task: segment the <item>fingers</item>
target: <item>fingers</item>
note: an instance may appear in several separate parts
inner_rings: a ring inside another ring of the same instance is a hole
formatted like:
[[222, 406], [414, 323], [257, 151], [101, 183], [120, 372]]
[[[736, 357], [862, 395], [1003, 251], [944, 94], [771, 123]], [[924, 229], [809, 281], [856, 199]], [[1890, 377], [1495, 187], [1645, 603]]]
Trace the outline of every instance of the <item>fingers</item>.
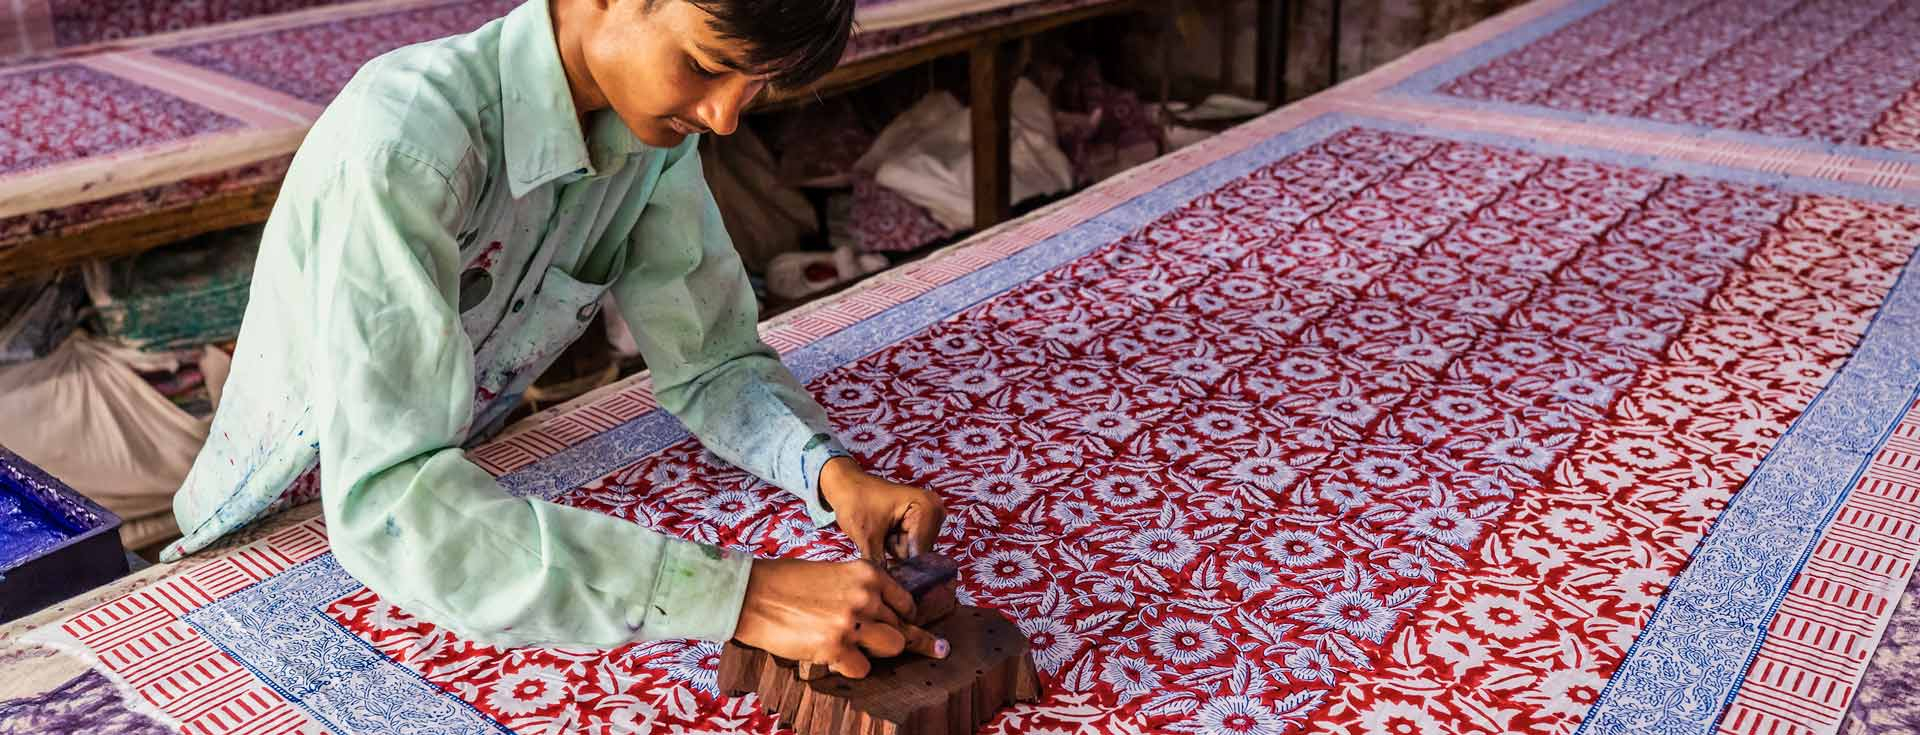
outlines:
[[863, 560], [879, 563], [885, 563], [886, 546], [884, 540], [886, 529], [881, 527], [862, 534], [854, 540]]
[[858, 647], [867, 655], [873, 658], [892, 658], [898, 656], [907, 649], [908, 640], [898, 627], [876, 623], [857, 624], [855, 636]]
[[951, 653], [949, 645], [945, 640], [920, 627], [907, 624], [899, 629], [904, 639], [904, 650], [933, 659], [945, 659]]
[[842, 643], [829, 652], [826, 659], [826, 666], [832, 672], [851, 679], [862, 679], [871, 673], [874, 659], [894, 658], [907, 652], [935, 659], [945, 659], [952, 653], [948, 642], [921, 628], [907, 624], [891, 625], [868, 621], [855, 624], [850, 644]]
[[897, 616], [896, 623], [913, 617], [916, 609], [916, 604], [911, 594], [888, 574], [881, 573], [878, 583], [884, 605]]
[[911, 503], [907, 508], [901, 521], [906, 537], [906, 550], [899, 558], [905, 558], [932, 551], [944, 519], [944, 509], [937, 503]]
[[871, 670], [871, 663], [856, 646], [843, 643], [828, 653], [826, 664], [833, 673], [851, 679], [864, 679]]
[[894, 626], [875, 623], [865, 623], [857, 625], [856, 641], [858, 646], [865, 655], [871, 658], [892, 658], [909, 652], [934, 659], [944, 659], [951, 653], [950, 646], [945, 640], [922, 628], [909, 624]]
[[910, 618], [915, 610], [912, 596], [885, 572], [879, 564], [865, 561], [850, 562], [853, 584], [849, 586], [851, 597], [847, 600], [854, 620], [871, 620], [891, 625], [898, 625], [906, 618]]
[[887, 534], [887, 551], [894, 559], [903, 559], [910, 558], [913, 554], [908, 542], [908, 537], [897, 530]]

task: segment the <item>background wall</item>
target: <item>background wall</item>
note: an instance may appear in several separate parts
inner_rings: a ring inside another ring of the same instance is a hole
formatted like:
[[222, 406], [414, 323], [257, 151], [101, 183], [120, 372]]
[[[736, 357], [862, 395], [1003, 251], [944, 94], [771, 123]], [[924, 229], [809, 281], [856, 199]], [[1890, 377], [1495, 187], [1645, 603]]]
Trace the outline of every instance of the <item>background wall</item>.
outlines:
[[[1341, 6], [1342, 38], [1339, 63], [1341, 80], [1352, 78], [1426, 44], [1519, 4], [1522, 0], [1344, 0]], [[1182, 0], [1178, 5], [1177, 38], [1174, 55], [1174, 88], [1177, 96], [1214, 86], [1220, 78], [1223, 60], [1230, 65], [1232, 87], [1244, 95], [1252, 93], [1255, 72], [1250, 62], [1255, 52], [1256, 3], [1251, 0]], [[1295, 0], [1291, 5], [1288, 71], [1288, 99], [1296, 99], [1326, 88], [1328, 79], [1327, 50], [1334, 0]]]

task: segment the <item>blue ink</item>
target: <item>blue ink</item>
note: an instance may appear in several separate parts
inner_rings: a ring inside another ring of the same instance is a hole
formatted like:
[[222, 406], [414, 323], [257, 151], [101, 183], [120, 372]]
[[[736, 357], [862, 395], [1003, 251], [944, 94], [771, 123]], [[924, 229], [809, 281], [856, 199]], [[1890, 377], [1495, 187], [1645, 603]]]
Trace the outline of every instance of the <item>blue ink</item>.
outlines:
[[10, 568], [52, 549], [72, 538], [77, 533], [13, 482], [5, 474], [0, 474], [0, 569]]

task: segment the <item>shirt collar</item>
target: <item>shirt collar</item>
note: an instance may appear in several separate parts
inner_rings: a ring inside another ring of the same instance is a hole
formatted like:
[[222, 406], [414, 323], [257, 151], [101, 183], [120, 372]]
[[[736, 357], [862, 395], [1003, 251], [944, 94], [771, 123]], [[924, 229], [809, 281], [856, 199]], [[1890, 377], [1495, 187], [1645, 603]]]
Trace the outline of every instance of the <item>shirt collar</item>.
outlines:
[[558, 50], [547, 0], [529, 0], [510, 12], [504, 21], [499, 48], [503, 133], [509, 188], [516, 200], [537, 187], [569, 175], [611, 174], [620, 169], [629, 156], [645, 148], [610, 108], [588, 115], [591, 139], [583, 135]]

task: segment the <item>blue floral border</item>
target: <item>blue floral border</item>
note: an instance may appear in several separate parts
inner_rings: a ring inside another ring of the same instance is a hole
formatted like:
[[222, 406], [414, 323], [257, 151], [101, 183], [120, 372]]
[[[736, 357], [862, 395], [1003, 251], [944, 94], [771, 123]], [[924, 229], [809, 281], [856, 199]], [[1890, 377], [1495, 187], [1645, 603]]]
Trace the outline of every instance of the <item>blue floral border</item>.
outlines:
[[[325, 606], [360, 587], [327, 553], [185, 615], [192, 627], [280, 694], [338, 733], [421, 733], [501, 731], [499, 724], [421, 679], [410, 669], [383, 656], [322, 612]], [[1112, 241], [1201, 194], [1346, 129], [1360, 127], [1513, 148], [1538, 153], [1779, 188], [1787, 191], [1920, 205], [1920, 195], [1829, 181], [1660, 159], [1644, 155], [1332, 113], [1289, 130], [1145, 194], [1025, 250], [784, 356], [803, 382], [864, 356]], [[685, 430], [664, 411], [653, 411], [502, 479], [515, 493], [554, 497], [687, 438]], [[1859, 431], [1840, 423], [1803, 421], [1792, 426], [1769, 460], [1840, 436], [1858, 446]], [[1869, 330], [1886, 330], [1889, 323], [1920, 330], [1920, 296], [1904, 276]], [[1849, 389], [1853, 378], [1836, 378], [1808, 410], [1842, 400], [1823, 398], [1838, 389], [1902, 409], [1907, 395]], [[1863, 347], [1846, 368], [1856, 373], [1884, 362], [1917, 359]], [[1696, 601], [1671, 602], [1697, 593], [1675, 591], [1662, 600], [1663, 609], [1698, 608]], [[1804, 472], [1830, 465], [1803, 462], [1792, 465]]]
[[1575, 112], [1538, 105], [1468, 99], [1438, 92], [1445, 84], [1592, 14], [1616, 0], [1581, 0], [1422, 70], [1388, 88], [1384, 94], [1443, 108], [1487, 111], [1581, 123], [1598, 123], [1631, 131], [1686, 136], [1709, 142], [1723, 141], [1833, 154], [1873, 161], [1920, 163], [1920, 153], [1850, 144], [1836, 144], [1818, 140], [1721, 129], [1704, 126], [1664, 122], [1623, 115]]
[[328, 552], [186, 614], [184, 619], [190, 626], [287, 701], [294, 703], [334, 733], [405, 733], [409, 735], [471, 735], [479, 732], [511, 732], [457, 697], [447, 695], [411, 669], [388, 658], [324, 613], [324, 607], [362, 587]]
[[1842, 503], [1920, 393], [1920, 353], [1911, 348], [1920, 342], [1920, 288], [1911, 259], [1852, 355], [1780, 439], [1716, 521], [1681, 573], [1670, 586], [1577, 733], [1710, 733], [1738, 691], [1776, 611]]

